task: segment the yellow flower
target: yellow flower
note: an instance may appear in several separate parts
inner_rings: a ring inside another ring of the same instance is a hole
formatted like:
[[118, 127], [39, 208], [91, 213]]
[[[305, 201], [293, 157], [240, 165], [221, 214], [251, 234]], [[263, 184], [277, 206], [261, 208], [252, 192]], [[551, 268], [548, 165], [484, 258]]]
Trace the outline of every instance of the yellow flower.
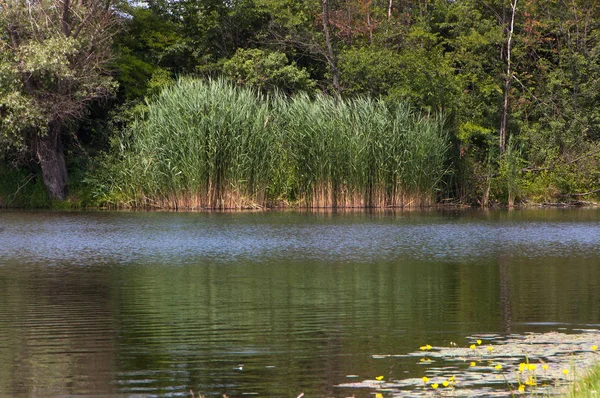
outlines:
[[495, 367], [496, 370], [500, 370], [502, 369], [502, 365], [501, 364], [497, 364]]
[[536, 384], [534, 378], [530, 376], [525, 383], [526, 385], [533, 386]]
[[455, 380], [455, 376], [454, 375], [452, 376], [448, 379], [450, 382], [454, 382]]
[[425, 377], [422, 377], [422, 381], [425, 383], [428, 383], [429, 379], [427, 376], [423, 376]]
[[449, 386], [449, 382], [447, 381], [445, 381], [441, 384], [445, 387], [448, 387]]
[[471, 350], [475, 350], [476, 349], [476, 345], [475, 344], [471, 344], [473, 345], [469, 345], [471, 346], [469, 347]]
[[598, 347], [597, 345], [593, 345], [592, 347], [591, 345], [591, 350], [594, 351], [595, 351], [599, 348]]
[[569, 371], [568, 369], [563, 369], [562, 371], [565, 376], [568, 375]]
[[476, 362], [472, 361], [471, 363], [470, 361], [470, 367], [472, 367], [476, 366]]
[[545, 372], [549, 367], [549, 365], [545, 364], [543, 364], [542, 367]]
[[439, 386], [439, 384], [435, 383], [430, 386], [434, 389], [434, 390], [438, 388]]
[[428, 344], [427, 343], [426, 348], [427, 350], [431, 350], [432, 348], [432, 346]]
[[481, 345], [482, 344], [482, 340], [478, 340], [476, 341], [478, 345]]
[[519, 392], [523, 392], [525, 391], [525, 387], [522, 383], [521, 385], [519, 385], [518, 390]]
[[494, 346], [488, 346], [487, 349], [488, 351], [492, 352], [494, 348], [492, 347]]
[[378, 376], [377, 375], [376, 380], [380, 381], [384, 379], [384, 376]]
[[529, 371], [534, 371], [537, 367], [537, 365], [533, 364], [528, 364], [527, 367]]
[[376, 393], [375, 396], [375, 398], [383, 398], [383, 395], [380, 393]]
[[420, 350], [425, 350], [428, 348], [426, 346], [422, 346], [421, 345]]
[[523, 372], [523, 371], [527, 366], [527, 364], [525, 363], [520, 363], [519, 366], [518, 370], [519, 372]]

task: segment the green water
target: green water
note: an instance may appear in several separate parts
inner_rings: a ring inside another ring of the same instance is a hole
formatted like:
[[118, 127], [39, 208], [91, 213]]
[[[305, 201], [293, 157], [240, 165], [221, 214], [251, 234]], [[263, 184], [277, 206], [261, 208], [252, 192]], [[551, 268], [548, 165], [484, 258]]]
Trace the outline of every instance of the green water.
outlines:
[[587, 209], [502, 211], [305, 213], [299, 212], [229, 213], [0, 212], [0, 396], [189, 396], [191, 391], [208, 396], [296, 397], [300, 392], [312, 397], [372, 396], [372, 390], [343, 390], [338, 384], [385, 375], [387, 380], [421, 376], [425, 368], [410, 357], [372, 358], [379, 354], [406, 354], [427, 343], [432, 345], [465, 344], [468, 334], [499, 333], [600, 328], [600, 211]]

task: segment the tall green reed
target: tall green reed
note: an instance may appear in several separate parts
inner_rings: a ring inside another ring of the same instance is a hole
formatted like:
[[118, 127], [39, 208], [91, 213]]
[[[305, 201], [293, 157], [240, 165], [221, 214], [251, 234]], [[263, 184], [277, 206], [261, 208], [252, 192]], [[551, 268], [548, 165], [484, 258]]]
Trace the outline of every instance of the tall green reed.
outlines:
[[185, 78], [167, 88], [148, 106], [145, 114], [131, 126], [129, 133], [117, 146], [121, 151], [121, 156], [109, 173], [114, 181], [103, 200], [117, 205], [148, 206], [171, 208], [239, 208], [276, 205], [282, 203], [311, 207], [419, 206], [432, 204], [447, 168], [448, 140], [444, 131], [442, 118], [420, 115], [405, 104], [391, 104], [368, 98], [341, 100], [322, 95], [314, 97], [299, 95], [291, 99], [275, 94], [269, 98], [249, 89], [236, 87], [222, 79], [204, 81]]

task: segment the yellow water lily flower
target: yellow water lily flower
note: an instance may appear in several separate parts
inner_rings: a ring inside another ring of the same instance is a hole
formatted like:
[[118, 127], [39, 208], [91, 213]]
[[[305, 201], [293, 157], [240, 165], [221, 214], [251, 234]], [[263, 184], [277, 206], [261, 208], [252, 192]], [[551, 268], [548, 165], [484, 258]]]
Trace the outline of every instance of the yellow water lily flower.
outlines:
[[594, 351], [595, 351], [599, 348], [598, 347], [597, 345], [593, 345], [592, 347], [591, 345], [591, 350]]
[[445, 387], [448, 387], [450, 383], [448, 381], [444, 381], [443, 383], [442, 381], [442, 385]]
[[525, 363], [519, 363], [518, 371], [520, 372], [524, 372], [523, 371], [527, 366], [527, 364]]
[[455, 376], [454, 375], [452, 376], [448, 379], [450, 382], [454, 382], [455, 380]]
[[492, 347], [494, 346], [488, 346], [487, 349], [488, 351], [492, 352], [494, 348]]
[[384, 376], [377, 376], [376, 379], [378, 381], [380, 381], [384, 379]]
[[425, 377], [422, 377], [422, 381], [425, 383], [428, 383], [429, 382], [429, 378], [427, 376], [423, 376]]
[[501, 364], [497, 364], [495, 367], [496, 370], [500, 370], [502, 369], [502, 365]]
[[476, 366], [476, 362], [472, 361], [471, 363], [470, 361], [470, 367], [472, 367]]
[[535, 386], [536, 384], [534, 378], [530, 376], [525, 383], [527, 385], [531, 386]]
[[525, 391], [525, 387], [522, 383], [521, 385], [519, 385], [518, 390], [519, 392], [523, 392]]
[[545, 364], [543, 364], [542, 367], [543, 370], [547, 370], [549, 367], [549, 365]]
[[383, 398], [383, 395], [380, 393], [376, 393], [375, 396], [375, 398]]
[[434, 390], [438, 388], [439, 386], [439, 384], [437, 383], [433, 383], [431, 386]]
[[482, 344], [482, 340], [478, 340], [476, 341], [478, 345], [481, 345]]
[[469, 347], [471, 350], [475, 350], [476, 349], [476, 345], [475, 344], [471, 344], [473, 345], [469, 345], [471, 346]]
[[568, 375], [569, 371], [568, 369], [563, 369], [562, 371], [565, 376]]
[[529, 371], [533, 371], [537, 369], [537, 365], [535, 364], [528, 364], [527, 367]]

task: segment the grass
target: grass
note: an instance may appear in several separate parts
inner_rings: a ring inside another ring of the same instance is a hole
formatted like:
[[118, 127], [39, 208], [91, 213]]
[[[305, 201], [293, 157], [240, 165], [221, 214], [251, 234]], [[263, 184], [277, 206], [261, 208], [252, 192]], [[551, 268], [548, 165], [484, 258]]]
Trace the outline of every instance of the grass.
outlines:
[[562, 396], [565, 398], [596, 398], [600, 396], [600, 364], [597, 363], [596, 365], [592, 367], [586, 375], [580, 380], [575, 382], [573, 385], [569, 386], [568, 391]]
[[167, 88], [150, 104], [144, 116], [134, 123], [126, 134], [115, 142], [115, 152], [104, 161], [104, 166], [88, 180], [99, 204], [121, 207], [200, 208], [218, 209], [277, 206], [283, 204], [311, 208], [380, 207], [392, 206], [425, 206], [433, 204], [447, 169], [449, 144], [442, 117], [418, 114], [406, 104], [392, 104], [367, 98], [339, 100], [323, 95], [312, 97], [300, 95], [290, 99], [280, 95], [264, 96], [250, 89], [238, 88], [224, 80], [181, 79], [177, 84]]

